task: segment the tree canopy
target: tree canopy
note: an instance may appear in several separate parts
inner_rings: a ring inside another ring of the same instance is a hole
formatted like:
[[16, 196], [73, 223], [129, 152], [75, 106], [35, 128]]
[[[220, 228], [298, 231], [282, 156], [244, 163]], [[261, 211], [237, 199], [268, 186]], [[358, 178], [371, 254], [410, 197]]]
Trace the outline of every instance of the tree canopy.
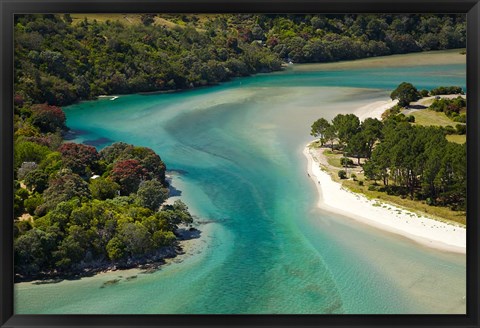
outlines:
[[403, 107], [407, 106], [412, 102], [416, 101], [422, 97], [420, 93], [411, 83], [403, 82], [394, 90], [393, 90], [390, 96], [392, 100], [398, 99], [398, 102], [399, 106]]
[[182, 89], [215, 84], [228, 80], [234, 77], [279, 70], [282, 62], [327, 62], [403, 53], [465, 47], [466, 33], [465, 15], [393, 15], [389, 14], [305, 15], [279, 14], [275, 15], [247, 14], [220, 14], [200, 19], [197, 15], [146, 14], [140, 15], [139, 24], [125, 24], [117, 20], [98, 21], [88, 18], [76, 21], [65, 15], [29, 15], [15, 15], [15, 89], [17, 93], [17, 103], [26, 102], [63, 106], [84, 99], [91, 99], [102, 94], [115, 94]]
[[94, 267], [100, 263], [115, 263], [123, 266], [128, 262], [154, 255], [163, 247], [172, 246], [177, 239], [175, 232], [180, 224], [189, 224], [193, 221], [186, 205], [180, 201], [161, 207], [169, 195], [165, 175], [165, 165], [153, 150], [117, 142], [99, 152], [94, 147], [75, 143], [64, 143], [54, 150], [19, 138], [17, 160], [22, 163], [17, 170], [17, 176], [25, 185], [26, 189], [16, 182], [15, 203], [16, 218], [26, 212], [33, 216], [33, 222], [15, 221], [15, 272], [24, 277], [38, 277], [53, 272], [61, 273], [80, 272], [85, 267]]
[[[336, 141], [339, 149], [347, 155], [358, 159], [358, 165], [362, 166], [366, 178], [375, 181], [379, 180], [383, 181], [385, 192], [393, 194], [407, 196], [412, 199], [426, 201], [429, 205], [442, 206], [447, 206], [454, 210], [464, 211], [466, 207], [466, 145], [448, 142], [446, 138], [447, 131], [441, 127], [423, 126], [412, 125], [403, 114], [389, 116], [384, 122], [369, 117], [358, 125], [359, 119], [353, 114], [345, 115], [339, 114], [332, 120], [332, 124], [324, 130], [324, 136], [328, 130], [332, 128], [334, 137], [331, 144]], [[339, 177], [346, 178], [346, 173], [344, 172]], [[367, 159], [364, 163], [359, 162], [361, 158]], [[315, 122], [325, 122], [321, 119]], [[342, 164], [346, 163], [342, 157]]]

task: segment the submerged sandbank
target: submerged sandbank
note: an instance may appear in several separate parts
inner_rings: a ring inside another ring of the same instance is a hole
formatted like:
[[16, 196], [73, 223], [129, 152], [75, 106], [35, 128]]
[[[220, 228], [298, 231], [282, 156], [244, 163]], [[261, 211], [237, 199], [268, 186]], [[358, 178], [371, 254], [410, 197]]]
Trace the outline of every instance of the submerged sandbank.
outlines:
[[447, 50], [422, 52], [406, 54], [383, 56], [359, 59], [357, 60], [343, 61], [327, 63], [312, 63], [296, 65], [290, 65], [289, 69], [296, 71], [325, 70], [336, 70], [359, 69], [363, 69], [385, 67], [406, 67], [432, 65], [466, 64], [466, 60], [465, 49], [453, 49]]

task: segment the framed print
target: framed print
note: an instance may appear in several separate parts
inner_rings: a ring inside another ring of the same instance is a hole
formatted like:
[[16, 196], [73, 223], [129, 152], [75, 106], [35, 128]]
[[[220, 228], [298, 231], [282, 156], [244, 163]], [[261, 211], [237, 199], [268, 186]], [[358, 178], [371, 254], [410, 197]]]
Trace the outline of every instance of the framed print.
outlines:
[[1, 109], [1, 288], [0, 327], [44, 327], [291, 326], [425, 326], [478, 327], [478, 253], [479, 82], [479, 6], [477, 1], [281, 1], [62, 1], [1, 1]]

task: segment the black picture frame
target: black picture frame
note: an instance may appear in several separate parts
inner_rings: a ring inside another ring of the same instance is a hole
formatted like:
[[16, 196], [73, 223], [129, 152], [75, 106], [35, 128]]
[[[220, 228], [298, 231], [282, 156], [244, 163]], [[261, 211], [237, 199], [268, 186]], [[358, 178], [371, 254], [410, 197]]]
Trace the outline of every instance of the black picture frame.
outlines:
[[[480, 184], [479, 165], [479, 136], [480, 118], [479, 114], [480, 76], [480, 5], [477, 0], [303, 0], [168, 0], [164, 1], [144, 0], [138, 1], [120, 0], [0, 0], [1, 63], [0, 68], [1, 82], [0, 95], [2, 112], [0, 118], [1, 122], [0, 181], [1, 204], [0, 249], [0, 327], [165, 327], [188, 326], [220, 326], [253, 327], [279, 326], [366, 327], [376, 326], [381, 327], [479, 327], [479, 253], [479, 188]], [[14, 315], [13, 268], [13, 174], [13, 15], [21, 13], [100, 13], [145, 13], [149, 12], [174, 13], [399, 13], [465, 13], [467, 17], [467, 105], [469, 109], [467, 122], [468, 178], [467, 194], [468, 198], [467, 213], [468, 224], [467, 235], [467, 315]]]

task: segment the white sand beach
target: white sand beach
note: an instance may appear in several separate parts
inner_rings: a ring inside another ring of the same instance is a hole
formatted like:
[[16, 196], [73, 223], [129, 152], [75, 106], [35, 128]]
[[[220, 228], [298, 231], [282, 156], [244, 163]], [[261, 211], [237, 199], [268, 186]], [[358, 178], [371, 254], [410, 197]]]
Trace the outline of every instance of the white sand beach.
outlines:
[[398, 103], [398, 100], [387, 100], [383, 101], [377, 101], [373, 103], [366, 105], [355, 110], [354, 113], [358, 118], [359, 116], [360, 121], [364, 121], [367, 118], [376, 118], [380, 120], [383, 113], [388, 109], [394, 106]]
[[[326, 159], [323, 155], [323, 149], [311, 149], [309, 143], [304, 149], [303, 153], [308, 160], [308, 173], [316, 185], [319, 195], [318, 207], [339, 214], [387, 231], [401, 235], [427, 246], [446, 251], [461, 253], [466, 253], [466, 229], [463, 227], [445, 223], [417, 214], [399, 207], [376, 200], [371, 200], [360, 194], [354, 193], [344, 188], [340, 183], [333, 181], [330, 175], [320, 167], [327, 165]], [[381, 101], [360, 108], [355, 112], [362, 120], [368, 117], [376, 117], [395, 104], [387, 101]]]

